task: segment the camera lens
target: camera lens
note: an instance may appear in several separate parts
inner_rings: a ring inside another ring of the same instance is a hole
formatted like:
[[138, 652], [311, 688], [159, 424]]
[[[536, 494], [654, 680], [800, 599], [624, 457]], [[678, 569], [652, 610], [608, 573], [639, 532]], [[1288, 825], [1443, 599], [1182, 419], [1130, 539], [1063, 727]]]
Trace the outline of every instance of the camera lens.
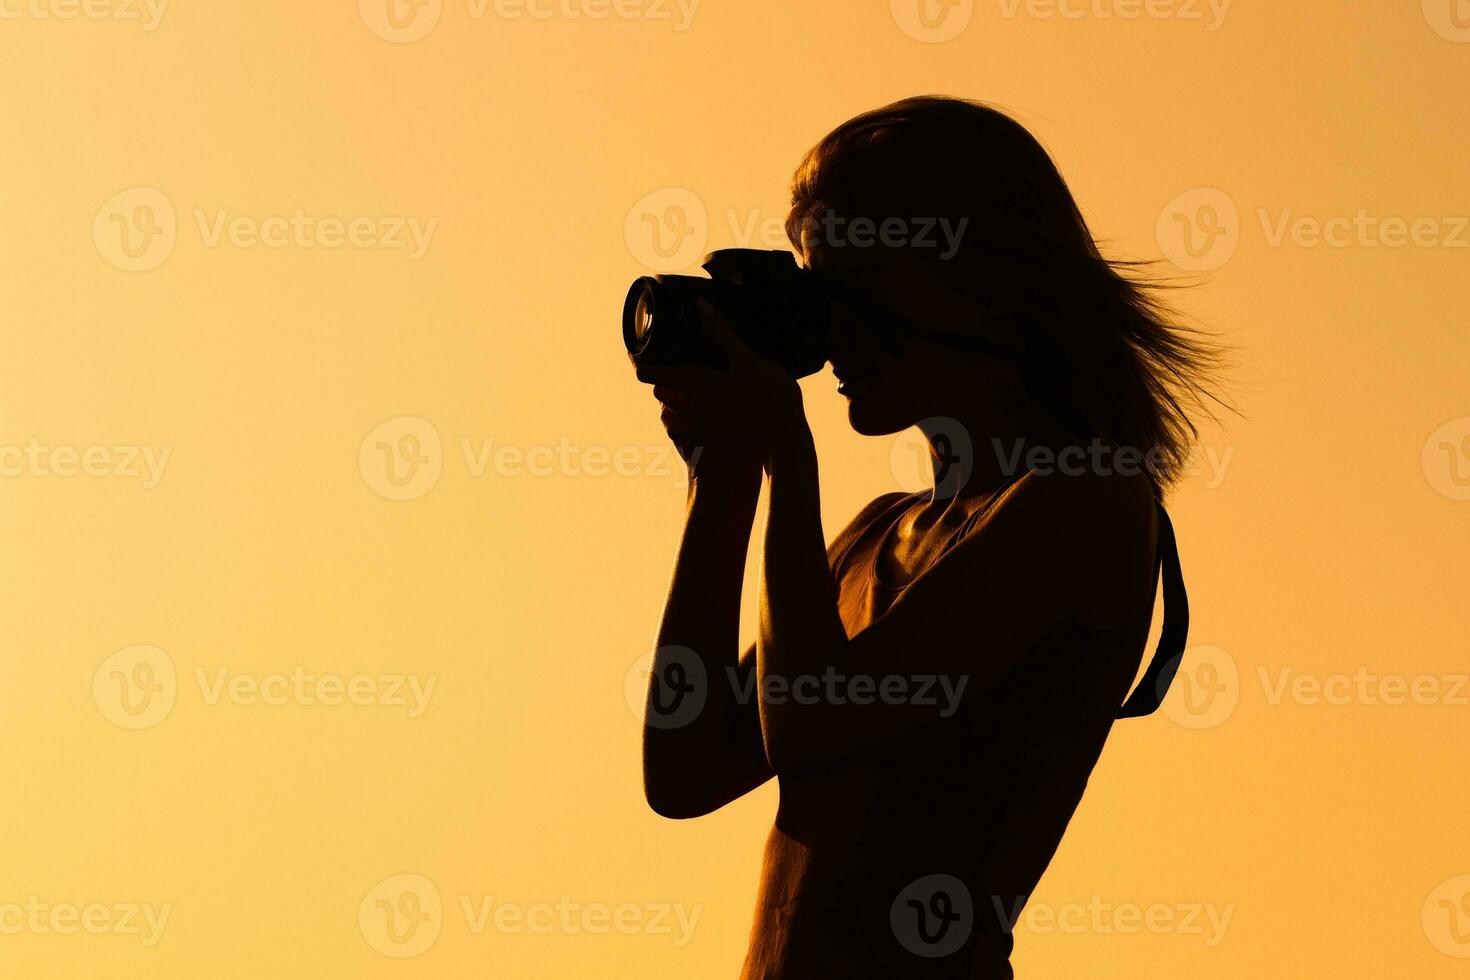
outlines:
[[654, 320], [653, 299], [652, 289], [645, 288], [638, 298], [634, 314], [634, 336], [641, 346], [646, 340], [648, 333], [652, 329]]
[[655, 323], [656, 297], [656, 281], [650, 277], [642, 277], [634, 283], [625, 302], [623, 330], [625, 346], [629, 353], [636, 357], [648, 346]]

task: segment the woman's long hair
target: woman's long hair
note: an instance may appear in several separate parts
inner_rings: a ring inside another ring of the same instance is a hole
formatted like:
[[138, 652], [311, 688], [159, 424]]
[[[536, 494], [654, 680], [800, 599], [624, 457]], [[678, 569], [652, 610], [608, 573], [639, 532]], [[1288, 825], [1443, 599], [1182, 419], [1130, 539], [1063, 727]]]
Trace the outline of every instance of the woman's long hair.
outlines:
[[938, 247], [923, 253], [951, 285], [980, 301], [988, 328], [999, 328], [1013, 343], [1021, 379], [1031, 396], [1078, 435], [1137, 451], [1146, 463], [1160, 495], [1183, 474], [1197, 431], [1193, 416], [1223, 402], [1212, 392], [1223, 349], [1201, 332], [1181, 325], [1159, 293], [1172, 285], [1147, 275], [1147, 264], [1103, 258], [1064, 180], [1045, 149], [1023, 126], [996, 108], [972, 101], [928, 95], [909, 99], [863, 114], [841, 125], [810, 150], [794, 175], [787, 233], [795, 245], [828, 214], [881, 222], [899, 217], [911, 229], [939, 219], [964, 228], [959, 252], [947, 259]]

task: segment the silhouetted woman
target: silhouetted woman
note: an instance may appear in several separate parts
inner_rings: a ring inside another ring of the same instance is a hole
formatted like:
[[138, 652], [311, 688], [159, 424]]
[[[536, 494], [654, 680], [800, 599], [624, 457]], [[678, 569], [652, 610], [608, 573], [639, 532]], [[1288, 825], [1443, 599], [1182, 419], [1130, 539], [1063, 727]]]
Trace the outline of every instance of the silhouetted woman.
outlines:
[[[646, 368], [670, 435], [692, 467], [686, 524], [659, 634], [644, 743], [646, 796], [657, 813], [681, 819], [709, 813], [776, 776], [780, 788], [743, 978], [1010, 977], [1011, 926], [1054, 853], [1142, 661], [1163, 551], [1173, 546], [1159, 502], [1186, 459], [1216, 348], [1168, 322], [1145, 285], [1101, 257], [1065, 183], [1042, 147], [1016, 122], [983, 104], [917, 97], [856, 117], [811, 150], [795, 174], [788, 232], [805, 266], [841, 300], [830, 327], [831, 362], [854, 430], [872, 436], [918, 426], [930, 439], [935, 488], [876, 498], [827, 546], [820, 518], [817, 458], [796, 382], [743, 345], [708, 305], [701, 322], [725, 352], [729, 368]], [[762, 480], [770, 481], [757, 643], [740, 657], [737, 636], [744, 562]], [[658, 716], [683, 689], [697, 706], [672, 724]]]

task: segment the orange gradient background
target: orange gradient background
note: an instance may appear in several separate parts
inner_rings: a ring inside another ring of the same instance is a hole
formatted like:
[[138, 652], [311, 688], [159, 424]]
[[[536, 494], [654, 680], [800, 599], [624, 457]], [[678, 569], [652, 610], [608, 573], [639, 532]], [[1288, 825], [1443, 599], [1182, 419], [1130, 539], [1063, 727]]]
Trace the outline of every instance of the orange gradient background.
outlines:
[[[1204, 429], [1202, 464], [1171, 500], [1193, 601], [1195, 656], [1158, 716], [1119, 724], [1033, 906], [1055, 910], [1124, 905], [1229, 909], [1228, 927], [1135, 928], [1108, 912], [1070, 929], [1022, 919], [1014, 962], [1021, 977], [1452, 977], [1470, 970], [1469, 862], [1465, 616], [1470, 412], [1465, 298], [1470, 124], [1463, 96], [1470, 58], [1459, 1], [1232, 3], [1218, 20], [1206, 2], [1099, 0], [1056, 6], [960, 1], [952, 39], [926, 38], [906, 0], [702, 0], [686, 22], [672, 1], [626, 0], [601, 20], [565, 4], [545, 18], [451, 0], [397, 13], [439, 20], [412, 42], [377, 23], [383, 1], [171, 3], [160, 18], [75, 15], [67, 0], [3, 0], [0, 54], [6, 145], [0, 187], [0, 447], [140, 447], [170, 455], [156, 486], [123, 464], [71, 476], [0, 454], [0, 599], [6, 634], [0, 753], [0, 973], [8, 977], [724, 977], [738, 972], [776, 791], [771, 785], [698, 822], [663, 822], [641, 800], [637, 719], [624, 687], [652, 638], [682, 517], [683, 490], [647, 391], [633, 381], [616, 330], [626, 284], [649, 267], [648, 220], [676, 228], [679, 202], [698, 251], [739, 244], [749, 221], [778, 223], [800, 154], [844, 118], [904, 96], [938, 91], [1008, 106], [1048, 144], [1112, 255], [1166, 257], [1172, 228], [1215, 237], [1184, 308], [1238, 348], [1232, 395], [1246, 417]], [[826, 372], [803, 382], [821, 458], [828, 537], [873, 495], [908, 485], [912, 445], [852, 434]], [[263, 703], [207, 693], [222, 676], [434, 677], [425, 710], [390, 704]], [[433, 229], [425, 250], [208, 236], [214, 220], [293, 215], [323, 219], [412, 218]], [[680, 906], [699, 917], [690, 937], [655, 929], [481, 928], [463, 911], [489, 899], [514, 906]], [[383, 955], [358, 914], [379, 881], [421, 874], [442, 899], [435, 942], [413, 957]], [[109, 656], [139, 644], [164, 651], [178, 690], [171, 710], [149, 727], [125, 729], [93, 678]], [[49, 905], [171, 907], [162, 935], [12, 928], [30, 897]], [[132, 188], [156, 188], [173, 208], [176, 243], [153, 269], [132, 272], [107, 231], [144, 214], [108, 204]], [[415, 444], [439, 479], [395, 501], [368, 434], [401, 417], [424, 419], [440, 442]], [[1359, 215], [1423, 224], [1418, 242], [1317, 244], [1279, 224]], [[1434, 678], [1439, 694], [1390, 705], [1385, 686], [1336, 677]], [[1325, 682], [1336, 703], [1279, 683]]]

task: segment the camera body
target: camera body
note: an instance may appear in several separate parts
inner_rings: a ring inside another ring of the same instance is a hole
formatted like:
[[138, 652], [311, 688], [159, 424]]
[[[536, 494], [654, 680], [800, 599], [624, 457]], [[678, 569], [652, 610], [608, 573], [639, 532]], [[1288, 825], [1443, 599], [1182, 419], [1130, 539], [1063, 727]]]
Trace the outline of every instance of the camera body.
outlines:
[[700, 264], [710, 277], [667, 275], [639, 277], [629, 290], [623, 313], [623, 339], [630, 358], [636, 366], [703, 364], [722, 367], [725, 358], [701, 328], [696, 301], [703, 298], [727, 318], [737, 336], [761, 356], [778, 363], [797, 379], [820, 371], [827, 360], [828, 298], [812, 274], [799, 266], [793, 253], [778, 250], [726, 249], [709, 253]]

